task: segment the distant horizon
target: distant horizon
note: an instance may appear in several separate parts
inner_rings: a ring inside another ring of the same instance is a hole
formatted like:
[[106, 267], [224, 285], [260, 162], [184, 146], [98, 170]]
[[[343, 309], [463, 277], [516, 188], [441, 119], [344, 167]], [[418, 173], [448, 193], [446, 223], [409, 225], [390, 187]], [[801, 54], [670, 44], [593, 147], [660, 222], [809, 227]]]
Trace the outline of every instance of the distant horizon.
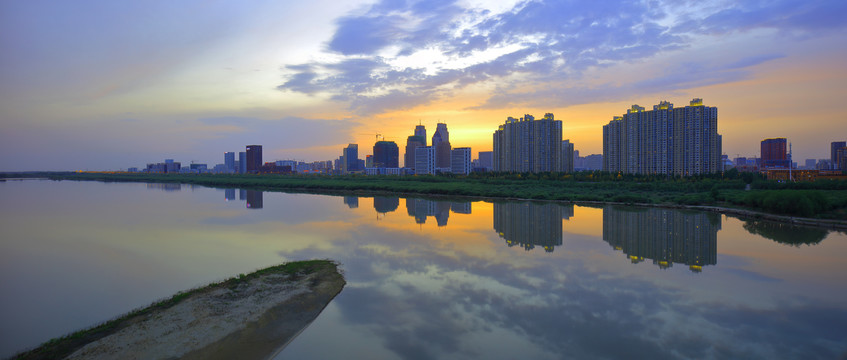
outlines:
[[829, 158], [829, 143], [847, 140], [841, 97], [847, 93], [847, 69], [842, 64], [847, 48], [847, 1], [786, 1], [762, 4], [738, 3], [719, 0], [691, 4], [666, 1], [607, 3], [509, 0], [403, 1], [375, 0], [249, 3], [164, 2], [114, 3], [86, 0], [75, 2], [0, 2], [0, 139], [0, 171], [117, 170], [172, 158], [181, 162], [223, 163], [223, 151], [242, 151], [247, 144], [263, 144], [267, 159], [334, 160], [348, 143], [370, 145], [377, 133], [402, 147], [419, 123], [431, 132], [440, 121], [448, 125], [452, 144], [471, 148], [474, 154], [492, 149], [491, 134], [508, 117], [552, 113], [563, 122], [563, 135], [583, 154], [602, 154], [602, 126], [634, 104], [648, 108], [665, 100], [682, 107], [695, 97], [718, 109], [718, 131], [723, 137], [723, 153], [730, 158], [759, 156], [760, 140], [783, 137], [793, 144], [793, 161]]

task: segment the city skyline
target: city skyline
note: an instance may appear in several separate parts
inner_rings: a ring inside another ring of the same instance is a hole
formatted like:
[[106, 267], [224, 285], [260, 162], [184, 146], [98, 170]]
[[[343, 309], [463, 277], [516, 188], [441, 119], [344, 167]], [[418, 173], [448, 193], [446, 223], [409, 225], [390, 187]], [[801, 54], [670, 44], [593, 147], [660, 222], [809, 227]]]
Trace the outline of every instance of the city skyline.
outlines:
[[416, 124], [435, 130], [437, 122], [449, 124], [452, 142], [480, 151], [491, 151], [490, 133], [510, 115], [554, 113], [562, 122], [563, 135], [583, 154], [602, 154], [602, 126], [632, 104], [677, 103], [697, 97], [721, 109], [719, 133], [723, 135], [723, 153], [730, 157], [757, 157], [762, 139], [786, 137], [793, 145], [793, 161], [830, 158], [830, 143], [847, 138], [847, 127], [840, 118], [840, 95], [847, 92], [847, 71], [839, 64], [847, 51], [845, 3], [836, 1], [801, 2], [787, 1], [757, 5], [714, 1], [694, 5], [656, 2], [607, 4], [530, 1], [394, 2], [202, 4], [198, 2], [82, 3], [6, 2], [0, 5], [0, 148], [6, 155], [0, 161], [0, 171], [55, 170], [116, 170], [167, 157], [216, 165], [222, 152], [262, 143], [265, 159], [333, 160], [347, 143], [369, 144], [374, 132], [401, 146]]

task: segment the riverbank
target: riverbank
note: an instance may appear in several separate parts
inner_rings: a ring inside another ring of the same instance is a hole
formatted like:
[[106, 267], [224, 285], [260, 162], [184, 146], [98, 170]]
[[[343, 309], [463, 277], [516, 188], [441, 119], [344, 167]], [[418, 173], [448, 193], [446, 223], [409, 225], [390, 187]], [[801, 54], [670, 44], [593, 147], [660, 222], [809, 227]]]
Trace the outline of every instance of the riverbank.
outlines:
[[82, 359], [94, 358], [157, 359], [177, 358], [198, 359], [269, 358], [281, 350], [313, 321], [346, 284], [338, 269], [338, 264], [328, 260], [314, 260], [288, 263], [267, 268], [178, 294], [100, 325], [49, 341], [37, 348], [17, 355], [15, 359], [54, 359], [59, 358]]
[[572, 174], [538, 174], [476, 173], [466, 177], [438, 176], [326, 176], [207, 174], [206, 175], [84, 172], [80, 173], [62, 173], [26, 174], [57, 180], [88, 180], [110, 182], [141, 182], [190, 184], [222, 188], [240, 188], [267, 191], [307, 192], [311, 193], [346, 192], [383, 193], [407, 196], [440, 196], [527, 200], [549, 200], [580, 203], [621, 204], [650, 206], [698, 208], [758, 218], [768, 218], [779, 221], [789, 218], [808, 225], [847, 229], [847, 181], [824, 181], [812, 183], [781, 183], [766, 181], [751, 174], [723, 177], [718, 176], [664, 179], [653, 176], [618, 175], [600, 172], [583, 172]]

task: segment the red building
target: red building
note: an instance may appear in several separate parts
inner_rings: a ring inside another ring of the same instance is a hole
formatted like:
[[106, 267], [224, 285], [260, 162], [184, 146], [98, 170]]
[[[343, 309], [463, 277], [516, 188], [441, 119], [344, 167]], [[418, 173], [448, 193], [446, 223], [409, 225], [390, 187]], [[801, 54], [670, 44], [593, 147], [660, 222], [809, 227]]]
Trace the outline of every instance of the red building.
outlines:
[[766, 169], [771, 168], [789, 168], [790, 163], [787, 156], [787, 138], [774, 138], [772, 139], [766, 139], [761, 142], [761, 161], [762, 167]]

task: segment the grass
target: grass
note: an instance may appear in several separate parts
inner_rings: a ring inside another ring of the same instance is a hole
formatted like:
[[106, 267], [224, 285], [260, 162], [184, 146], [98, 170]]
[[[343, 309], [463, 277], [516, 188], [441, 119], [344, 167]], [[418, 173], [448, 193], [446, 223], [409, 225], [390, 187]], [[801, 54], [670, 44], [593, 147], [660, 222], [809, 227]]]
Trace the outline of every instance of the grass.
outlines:
[[36, 348], [19, 354], [12, 358], [19, 359], [56, 359], [66, 357], [89, 343], [112, 334], [129, 325], [132, 321], [141, 319], [155, 311], [167, 309], [176, 305], [191, 296], [219, 288], [235, 289], [239, 284], [270, 274], [288, 274], [294, 282], [302, 276], [325, 270], [338, 271], [338, 264], [329, 260], [309, 260], [286, 263], [258, 270], [249, 274], [243, 274], [212, 284], [178, 293], [168, 298], [156, 302], [146, 307], [134, 310], [122, 316], [87, 329], [82, 330], [57, 338], [48, 341]]
[[120, 173], [65, 173], [44, 175], [54, 180], [92, 180], [108, 182], [148, 182], [193, 184], [214, 187], [233, 187], [272, 191], [331, 192], [388, 192], [400, 194], [434, 195], [589, 202], [606, 202], [626, 204], [685, 205], [713, 206], [746, 209], [781, 215], [798, 216], [821, 219], [847, 220], [847, 181], [819, 181], [812, 183], [781, 183], [767, 181], [757, 174], [728, 172], [722, 175], [687, 177], [674, 177], [615, 174], [597, 171], [570, 173], [477, 173], [466, 176], [360, 176], [236, 175], [230, 174], [214, 175]]

